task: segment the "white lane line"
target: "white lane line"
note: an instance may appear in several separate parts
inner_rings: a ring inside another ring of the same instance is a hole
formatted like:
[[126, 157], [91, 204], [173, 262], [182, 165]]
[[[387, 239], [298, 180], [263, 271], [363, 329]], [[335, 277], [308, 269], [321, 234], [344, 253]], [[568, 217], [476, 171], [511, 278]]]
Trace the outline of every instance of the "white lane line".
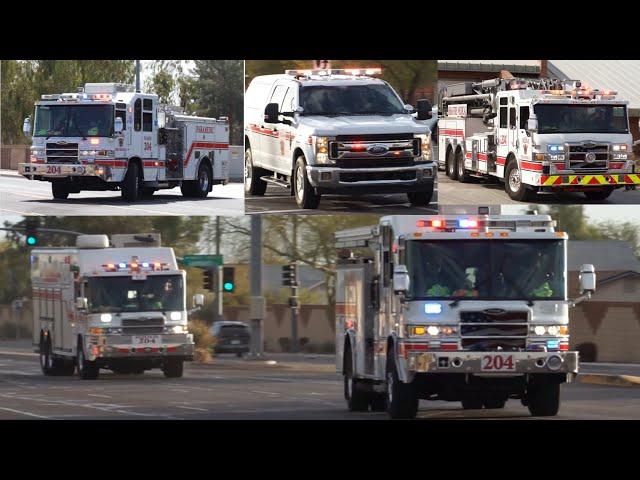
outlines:
[[27, 416], [44, 419], [50, 419], [50, 417], [39, 415], [29, 412], [22, 411], [5, 407], [0, 407], [0, 410], [3, 410]]
[[259, 391], [253, 390], [251, 392], [253, 393], [264, 394], [272, 396], [280, 396], [281, 394], [279, 393], [263, 391]]
[[200, 411], [204, 412], [208, 412], [208, 410], [206, 409], [194, 407], [184, 406], [177, 406], [177, 408], [185, 409], [190, 410]]
[[89, 396], [104, 398], [112, 398], [112, 397], [108, 395], [94, 394], [86, 394]]
[[16, 213], [23, 216], [44, 216], [46, 215], [34, 212], [25, 212], [13, 210], [5, 208], [0, 208], [0, 211], [4, 211], [12, 213]]

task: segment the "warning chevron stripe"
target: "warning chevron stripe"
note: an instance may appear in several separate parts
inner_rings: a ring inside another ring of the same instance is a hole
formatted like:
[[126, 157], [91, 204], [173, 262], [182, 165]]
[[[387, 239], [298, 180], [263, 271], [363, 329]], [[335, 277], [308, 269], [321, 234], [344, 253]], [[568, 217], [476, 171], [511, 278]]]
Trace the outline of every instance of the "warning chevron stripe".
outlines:
[[589, 185], [640, 185], [640, 174], [619, 174], [615, 175], [559, 175], [541, 176], [541, 186], [549, 186], [578, 185], [582, 186]]

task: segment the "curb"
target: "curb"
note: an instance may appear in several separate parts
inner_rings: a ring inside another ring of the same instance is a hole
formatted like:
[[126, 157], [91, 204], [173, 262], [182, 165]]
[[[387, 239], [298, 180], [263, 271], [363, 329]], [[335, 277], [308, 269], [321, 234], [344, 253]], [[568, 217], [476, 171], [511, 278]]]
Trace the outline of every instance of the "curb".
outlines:
[[22, 175], [16, 170], [10, 170], [2, 169], [4, 170], [0, 170], [0, 176], [15, 177], [22, 177]]
[[577, 374], [577, 380], [579, 383], [600, 385], [622, 387], [640, 387], [640, 376], [623, 375], [601, 374]]

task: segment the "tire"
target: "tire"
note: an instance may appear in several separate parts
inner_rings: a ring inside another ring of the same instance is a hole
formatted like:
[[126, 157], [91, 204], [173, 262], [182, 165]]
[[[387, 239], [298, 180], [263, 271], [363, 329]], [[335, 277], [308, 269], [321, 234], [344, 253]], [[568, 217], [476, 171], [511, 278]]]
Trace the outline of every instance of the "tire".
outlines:
[[508, 164], [506, 169], [504, 178], [505, 180], [505, 190], [511, 199], [522, 202], [528, 200], [531, 196], [531, 192], [521, 180], [521, 172], [515, 160], [511, 160]]
[[164, 367], [163, 365], [162, 370], [164, 374], [166, 378], [178, 378], [183, 376], [184, 365], [184, 361], [181, 359], [176, 359], [170, 358], [165, 361]]
[[353, 372], [351, 351], [346, 349], [345, 355], [344, 388], [344, 395], [349, 411], [368, 411], [369, 403], [369, 399], [366, 393], [359, 384], [358, 379], [353, 378]]
[[530, 386], [527, 393], [527, 406], [532, 416], [540, 417], [543, 416], [554, 416], [558, 413], [560, 405], [560, 383], [549, 383]]
[[456, 166], [458, 181], [461, 183], [466, 183], [471, 179], [465, 168], [464, 161], [464, 157], [463, 153], [460, 148], [456, 153]]
[[506, 403], [506, 399], [498, 399], [492, 398], [494, 399], [485, 399], [483, 402], [484, 408], [489, 409], [500, 409], [504, 408]]
[[81, 379], [86, 380], [94, 380], [98, 378], [99, 374], [99, 368], [95, 361], [90, 361], [85, 359], [83, 347], [82, 340], [79, 340], [78, 342], [76, 362], [77, 364], [78, 373]]
[[446, 156], [445, 167], [445, 171], [447, 176], [453, 180], [458, 180], [457, 172], [458, 174], [457, 169], [455, 163], [455, 158], [451, 149]]
[[199, 166], [197, 179], [194, 183], [193, 191], [196, 198], [205, 198], [209, 193], [212, 187], [213, 183], [213, 177], [211, 168], [208, 162], [201, 162], [200, 166]]
[[392, 419], [413, 419], [417, 414], [419, 400], [414, 385], [401, 382], [397, 373], [395, 363], [392, 359], [388, 361], [386, 374], [387, 384], [387, 412]]
[[129, 202], [134, 202], [138, 200], [141, 190], [139, 183], [139, 170], [138, 163], [134, 161], [130, 162], [121, 185], [121, 195], [123, 200]]
[[245, 194], [256, 196], [263, 196], [267, 187], [267, 182], [261, 179], [261, 177], [266, 175], [265, 169], [254, 167], [252, 159], [252, 152], [250, 147], [245, 149]]
[[321, 195], [314, 192], [312, 185], [308, 181], [306, 170], [306, 162], [304, 156], [297, 157], [292, 180], [296, 202], [299, 207], [305, 209], [317, 209], [320, 203]]
[[53, 181], [51, 184], [52, 190], [52, 194], [53, 198], [63, 200], [68, 198], [69, 194], [69, 190], [67, 186], [62, 182], [57, 181]]
[[372, 412], [383, 412], [387, 410], [387, 399], [385, 394], [374, 394], [370, 399], [369, 404]]
[[614, 190], [612, 187], [609, 187], [599, 191], [587, 191], [583, 192], [587, 199], [592, 200], [600, 201], [605, 200], [612, 194]]
[[43, 375], [50, 376], [54, 374], [53, 356], [51, 350], [51, 342], [49, 341], [49, 337], [42, 336], [40, 342], [40, 351], [39, 355], [40, 365]]
[[431, 202], [433, 195], [434, 187], [434, 183], [430, 183], [423, 191], [415, 192], [410, 192], [406, 194], [410, 203], [415, 206], [428, 206]]
[[482, 400], [476, 399], [465, 399], [461, 401], [462, 406], [464, 410], [478, 410], [483, 408], [483, 404]]

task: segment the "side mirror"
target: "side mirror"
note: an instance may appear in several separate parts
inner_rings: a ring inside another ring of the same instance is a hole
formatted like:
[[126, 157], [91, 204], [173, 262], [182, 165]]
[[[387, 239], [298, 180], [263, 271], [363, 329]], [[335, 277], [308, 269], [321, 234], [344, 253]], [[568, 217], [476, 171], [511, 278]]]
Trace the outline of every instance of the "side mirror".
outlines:
[[432, 105], [430, 101], [426, 99], [421, 99], [417, 101], [417, 120], [426, 120], [432, 118]]
[[193, 306], [196, 307], [202, 307], [204, 304], [204, 295], [202, 294], [194, 294], [193, 297]]
[[116, 117], [114, 123], [114, 129], [115, 133], [121, 133], [124, 129], [124, 125], [121, 117]]
[[536, 132], [538, 129], [538, 124], [537, 119], [536, 117], [532, 117], [528, 119], [527, 124], [527, 131], [530, 132]]
[[399, 294], [397, 293], [406, 294], [410, 287], [410, 278], [407, 269], [405, 265], [398, 265], [394, 268], [393, 279], [393, 285], [394, 293]]
[[24, 119], [23, 126], [23, 132], [26, 137], [31, 137], [31, 127], [30, 118], [28, 117]]
[[594, 266], [591, 264], [583, 264], [580, 269], [579, 277], [579, 281], [581, 294], [593, 294], [596, 290], [596, 275]]
[[76, 309], [81, 310], [87, 310], [88, 308], [88, 301], [86, 297], [77, 297], [75, 303]]
[[266, 105], [264, 112], [264, 122], [273, 124], [275, 123], [279, 123], [278, 117], [279, 115], [279, 108], [277, 103], [270, 103]]

